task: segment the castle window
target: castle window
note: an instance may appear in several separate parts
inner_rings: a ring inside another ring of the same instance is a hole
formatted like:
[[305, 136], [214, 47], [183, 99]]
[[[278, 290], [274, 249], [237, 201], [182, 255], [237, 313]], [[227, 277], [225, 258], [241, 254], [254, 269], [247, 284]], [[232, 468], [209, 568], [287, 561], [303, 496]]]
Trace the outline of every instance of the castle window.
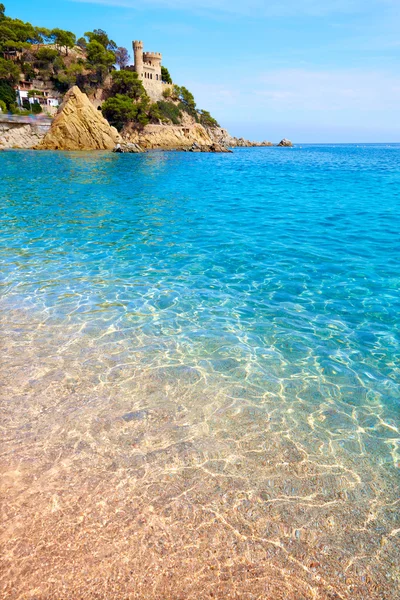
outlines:
[[158, 74], [156, 74], [156, 80], [158, 80]]

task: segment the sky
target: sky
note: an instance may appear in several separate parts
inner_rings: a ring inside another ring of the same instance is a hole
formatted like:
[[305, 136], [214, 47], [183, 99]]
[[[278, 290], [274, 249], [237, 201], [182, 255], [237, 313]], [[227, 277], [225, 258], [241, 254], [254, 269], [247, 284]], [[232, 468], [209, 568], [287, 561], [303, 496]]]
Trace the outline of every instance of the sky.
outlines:
[[231, 134], [257, 140], [278, 141], [284, 137], [298, 143], [334, 143], [400, 142], [400, 0], [77, 0], [1, 0], [6, 6], [6, 14], [41, 26], [66, 28], [81, 36], [86, 31], [101, 27], [120, 46], [126, 46], [132, 56], [131, 42], [134, 38], [143, 40], [146, 51], [160, 51], [175, 83], [186, 86], [194, 95], [199, 108], [208, 110]]

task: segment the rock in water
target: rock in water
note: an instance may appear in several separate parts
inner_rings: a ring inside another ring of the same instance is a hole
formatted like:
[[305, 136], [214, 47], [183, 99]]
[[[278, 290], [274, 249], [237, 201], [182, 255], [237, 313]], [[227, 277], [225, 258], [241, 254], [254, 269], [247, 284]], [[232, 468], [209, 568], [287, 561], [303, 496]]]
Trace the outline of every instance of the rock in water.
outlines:
[[66, 94], [48, 133], [43, 140], [37, 147], [38, 149], [59, 150], [112, 150], [121, 140], [120, 136], [116, 129], [110, 125], [100, 112], [94, 108], [86, 94], [82, 93], [77, 86], [73, 86]]
[[113, 149], [114, 154], [115, 153], [140, 153], [144, 152], [143, 150], [138, 144], [122, 142], [123, 143], [118, 143]]
[[222, 153], [231, 153], [232, 151], [221, 144], [214, 142], [211, 144], [204, 145], [200, 145], [194, 142], [192, 146], [186, 150], [189, 152], [199, 152]]
[[293, 147], [293, 145], [291, 141], [285, 138], [278, 144], [278, 147]]

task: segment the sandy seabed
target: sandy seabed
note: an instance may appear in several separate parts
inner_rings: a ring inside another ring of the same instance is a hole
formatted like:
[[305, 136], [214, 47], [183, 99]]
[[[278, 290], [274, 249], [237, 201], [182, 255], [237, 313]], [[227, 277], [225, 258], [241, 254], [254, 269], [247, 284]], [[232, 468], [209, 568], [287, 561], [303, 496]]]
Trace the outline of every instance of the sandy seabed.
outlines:
[[[301, 381], [290, 391], [277, 386], [268, 391], [232, 383], [231, 379], [175, 364], [164, 368], [131, 358], [132, 336], [113, 327], [93, 337], [64, 324], [59, 328], [22, 311], [6, 317], [2, 325], [1, 412], [2, 416], [1, 471], [1, 530], [0, 597], [7, 600], [154, 599], [265, 599], [394, 600], [399, 597], [399, 501], [393, 481], [396, 465], [374, 463], [372, 456], [396, 451], [390, 440], [370, 434], [367, 428], [390, 428], [379, 416], [379, 406], [354, 409], [353, 417], [330, 406], [296, 399]], [[346, 435], [346, 427], [354, 429], [353, 418], [360, 424], [356, 435]]]

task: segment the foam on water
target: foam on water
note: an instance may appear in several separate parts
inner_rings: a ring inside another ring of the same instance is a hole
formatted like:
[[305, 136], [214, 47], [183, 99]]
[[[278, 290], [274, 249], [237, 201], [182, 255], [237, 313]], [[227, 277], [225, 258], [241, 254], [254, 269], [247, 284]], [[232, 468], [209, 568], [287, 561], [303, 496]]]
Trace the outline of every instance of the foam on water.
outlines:
[[306, 146], [295, 149], [240, 149], [230, 156], [169, 153], [121, 155], [16, 151], [1, 153], [0, 324], [1, 328], [2, 440], [0, 459], [2, 472], [1, 592], [6, 599], [151, 598], [395, 599], [400, 585], [399, 554], [400, 244], [400, 146]]

